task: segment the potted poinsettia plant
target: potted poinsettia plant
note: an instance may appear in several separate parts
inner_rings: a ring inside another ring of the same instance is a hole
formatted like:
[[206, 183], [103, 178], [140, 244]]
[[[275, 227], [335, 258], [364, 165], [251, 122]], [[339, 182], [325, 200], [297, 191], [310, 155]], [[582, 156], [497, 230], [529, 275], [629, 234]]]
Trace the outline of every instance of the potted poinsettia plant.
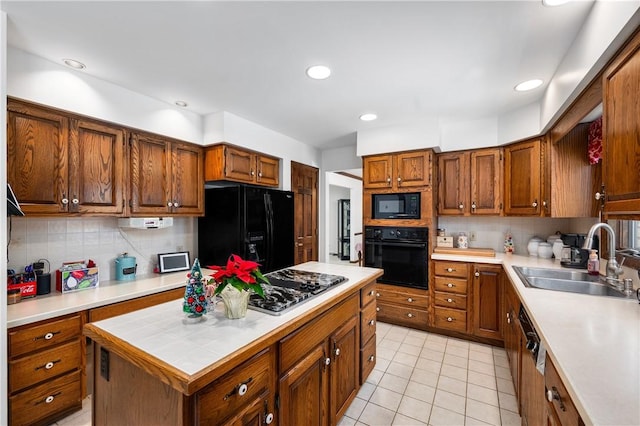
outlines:
[[225, 308], [225, 313], [228, 318], [241, 318], [245, 316], [249, 297], [252, 291], [253, 292], [264, 298], [264, 292], [262, 287], [262, 283], [269, 284], [269, 280], [262, 274], [259, 268], [261, 265], [253, 261], [245, 260], [238, 255], [232, 254], [229, 258], [225, 267], [219, 266], [210, 266], [209, 268], [217, 271], [213, 274], [213, 278], [216, 283], [215, 294], [219, 294], [223, 300]]

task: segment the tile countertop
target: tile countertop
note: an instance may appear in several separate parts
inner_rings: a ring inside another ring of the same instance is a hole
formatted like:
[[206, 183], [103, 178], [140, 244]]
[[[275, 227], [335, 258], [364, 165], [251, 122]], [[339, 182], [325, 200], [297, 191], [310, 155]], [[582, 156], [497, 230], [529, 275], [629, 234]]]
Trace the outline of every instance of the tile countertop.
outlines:
[[548, 353], [553, 360], [564, 383], [584, 422], [588, 425], [640, 425], [640, 305], [635, 297], [626, 299], [578, 294], [525, 287], [511, 266], [527, 266], [549, 268], [560, 268], [559, 262], [532, 257], [498, 254], [493, 258], [437, 254], [432, 254], [432, 260], [451, 260], [469, 262], [502, 264], [507, 275], [516, 289]]
[[[183, 271], [159, 275], [137, 276], [135, 280], [129, 281], [113, 281], [100, 282], [98, 288], [67, 293], [63, 294], [55, 290], [55, 276], [52, 276], [52, 290], [50, 294], [24, 299], [17, 304], [7, 305], [7, 328], [11, 328], [81, 311], [174, 289], [186, 285], [186, 274], [190, 271]], [[213, 272], [203, 268], [203, 274], [208, 274]]]
[[313, 262], [309, 262], [292, 267], [301, 270], [346, 276], [348, 280], [300, 304], [283, 314], [276, 316], [249, 309], [245, 318], [229, 320], [224, 315], [224, 308], [221, 302], [217, 303], [214, 310], [205, 314], [200, 322], [189, 322], [182, 310], [182, 300], [175, 300], [108, 319], [92, 323], [92, 327], [99, 329], [101, 334], [107, 333], [151, 355], [160, 361], [188, 375], [187, 381], [194, 381], [200, 374], [204, 374], [218, 363], [228, 360], [228, 356], [257, 340], [268, 336], [314, 308], [354, 289], [368, 281], [383, 274], [381, 269]]

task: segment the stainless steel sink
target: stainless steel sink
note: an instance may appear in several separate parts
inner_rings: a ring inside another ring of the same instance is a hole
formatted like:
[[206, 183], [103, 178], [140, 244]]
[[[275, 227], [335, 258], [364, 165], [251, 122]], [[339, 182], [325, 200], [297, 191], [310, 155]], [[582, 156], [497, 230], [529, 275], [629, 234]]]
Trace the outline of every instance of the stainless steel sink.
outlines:
[[527, 287], [550, 290], [595, 295], [617, 297], [623, 298], [627, 297], [624, 293], [607, 284], [600, 282], [598, 276], [593, 276], [581, 271], [573, 271], [552, 269], [521, 267], [513, 266], [514, 271], [517, 273]]

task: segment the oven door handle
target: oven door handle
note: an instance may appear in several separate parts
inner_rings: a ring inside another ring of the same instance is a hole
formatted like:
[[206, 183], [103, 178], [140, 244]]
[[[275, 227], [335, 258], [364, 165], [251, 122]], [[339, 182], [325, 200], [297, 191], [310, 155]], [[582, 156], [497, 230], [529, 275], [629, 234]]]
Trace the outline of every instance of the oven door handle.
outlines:
[[370, 244], [378, 246], [402, 247], [413, 248], [417, 248], [422, 249], [426, 248], [426, 243], [404, 242], [387, 242], [377, 241], [375, 242], [365, 242], [365, 244]]

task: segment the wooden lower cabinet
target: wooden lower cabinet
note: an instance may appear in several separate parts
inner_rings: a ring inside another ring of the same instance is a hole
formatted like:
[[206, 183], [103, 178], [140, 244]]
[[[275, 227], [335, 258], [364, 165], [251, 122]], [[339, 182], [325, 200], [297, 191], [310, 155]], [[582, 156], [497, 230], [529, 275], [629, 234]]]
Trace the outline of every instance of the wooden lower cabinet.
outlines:
[[585, 425], [583, 421], [571, 399], [551, 359], [548, 355], [545, 362], [545, 371], [543, 388], [546, 398], [546, 407], [547, 421], [549, 425], [568, 426], [580, 426]]
[[520, 306], [520, 301], [511, 283], [508, 279], [504, 281], [504, 307], [503, 314], [505, 322], [503, 335], [504, 345], [508, 360], [515, 391], [516, 397], [519, 397], [520, 383], [521, 346], [522, 334], [518, 318]]
[[377, 318], [376, 287], [376, 283], [372, 282], [360, 291], [360, 303], [361, 307], [360, 316], [360, 386], [364, 383], [375, 366], [376, 358], [376, 340]]
[[531, 353], [526, 347], [526, 342], [523, 338], [521, 345], [521, 350], [520, 401], [520, 413], [523, 426], [530, 426], [543, 425], [546, 420], [546, 412], [544, 396], [544, 377], [536, 368], [536, 362]]
[[377, 320], [393, 324], [426, 330], [428, 323], [429, 298], [427, 290], [378, 283], [376, 286], [377, 304]]
[[473, 273], [473, 334], [478, 337], [484, 337], [497, 340], [502, 340], [503, 336], [502, 329], [503, 319], [502, 321], [503, 287], [503, 269], [501, 265], [492, 265], [474, 264]]

